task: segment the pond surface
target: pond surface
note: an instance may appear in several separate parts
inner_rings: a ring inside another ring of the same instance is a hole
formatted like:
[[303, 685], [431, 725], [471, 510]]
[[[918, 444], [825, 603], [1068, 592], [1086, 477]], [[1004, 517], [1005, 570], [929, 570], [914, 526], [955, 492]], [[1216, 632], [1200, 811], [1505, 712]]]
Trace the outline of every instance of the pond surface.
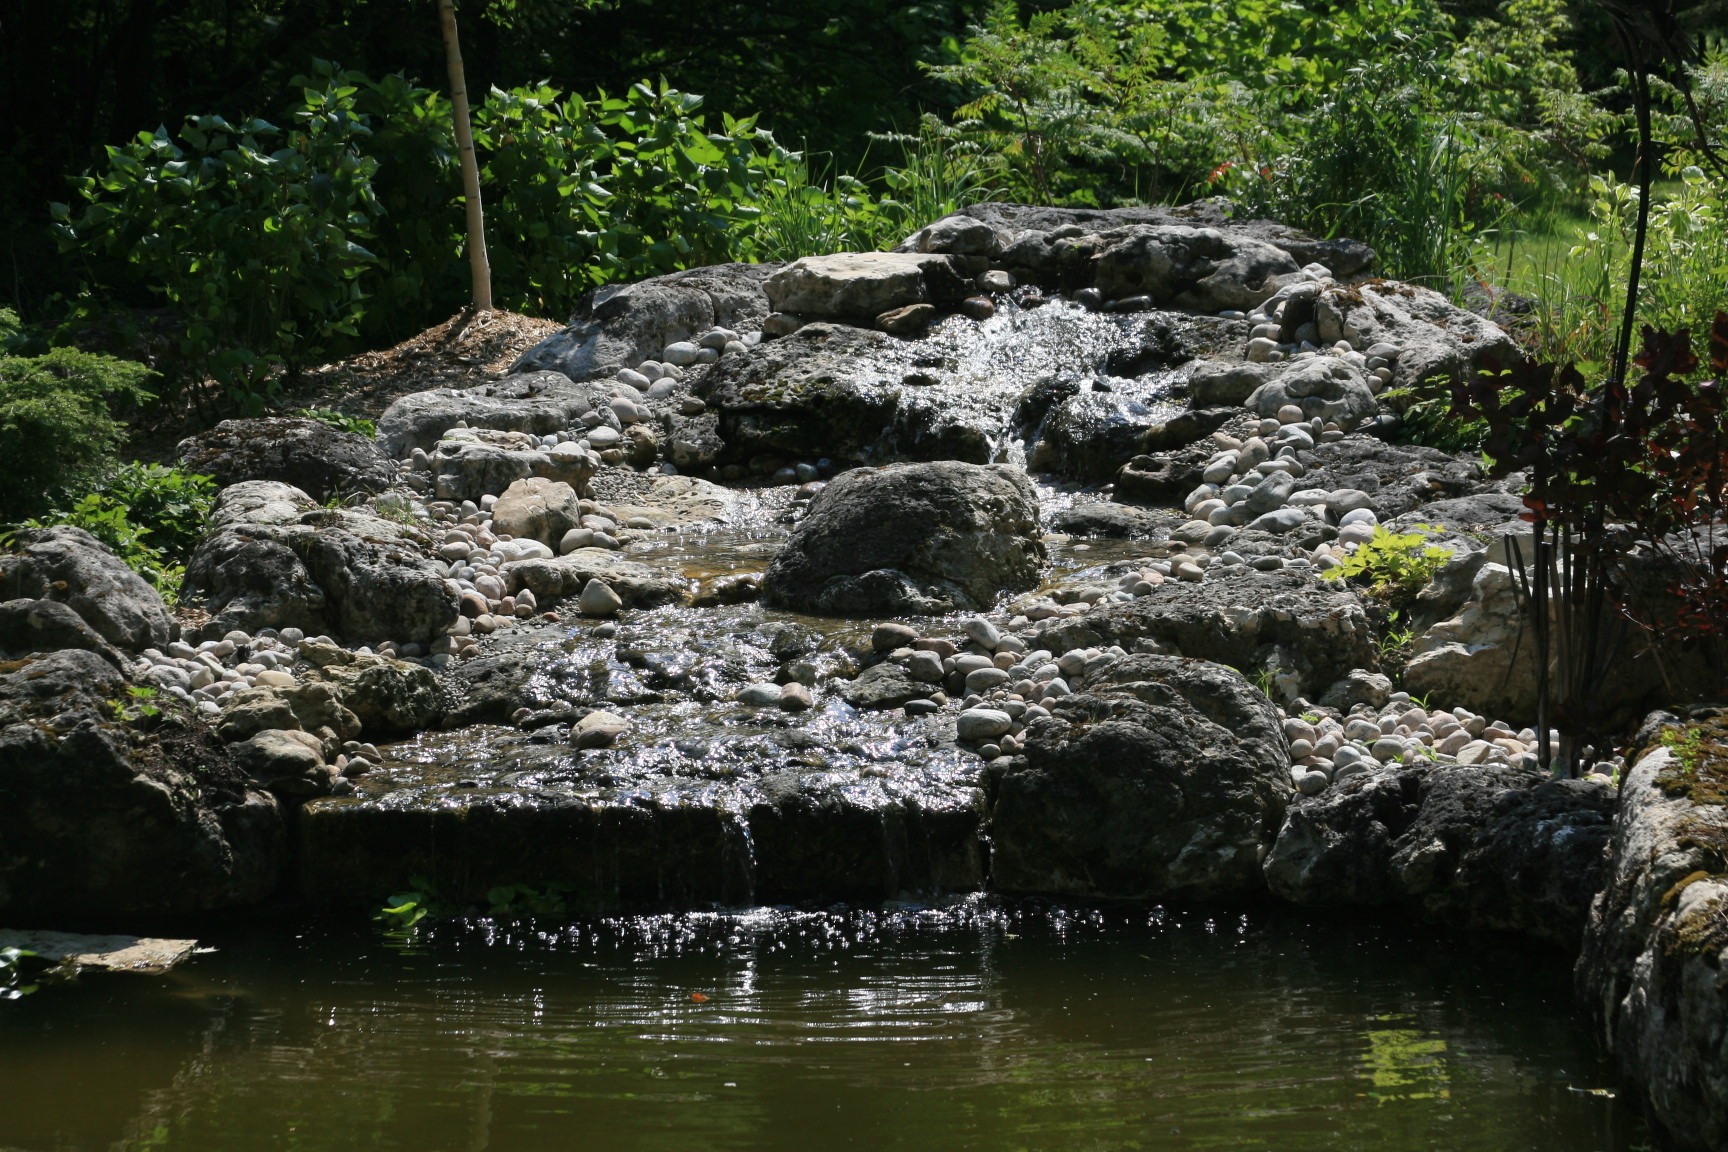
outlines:
[[167, 978], [89, 977], [0, 1007], [0, 1149], [63, 1152], [103, 1149], [265, 1150], [874, 1149], [1350, 1149], [1604, 1152], [1649, 1147], [1645, 1126], [1626, 1104], [1596, 1093], [1610, 1077], [1569, 1008], [1570, 967], [1559, 954], [1517, 940], [1454, 936], [1367, 921], [1321, 921], [1272, 907], [1241, 912], [1061, 910], [970, 900], [938, 908], [634, 918], [539, 930], [482, 919], [443, 924], [405, 947], [353, 926], [282, 925], [235, 932]]

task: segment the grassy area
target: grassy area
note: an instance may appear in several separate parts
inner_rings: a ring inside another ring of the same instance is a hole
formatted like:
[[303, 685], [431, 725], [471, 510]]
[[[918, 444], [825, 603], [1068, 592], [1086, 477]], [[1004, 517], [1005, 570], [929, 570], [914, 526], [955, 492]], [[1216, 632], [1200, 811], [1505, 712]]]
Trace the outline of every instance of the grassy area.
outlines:
[[[1628, 278], [1636, 200], [1635, 190], [1597, 177], [1585, 213], [1555, 217], [1534, 229], [1508, 227], [1480, 237], [1472, 248], [1469, 279], [1540, 301], [1524, 333], [1531, 351], [1544, 358], [1600, 365], [1610, 360]], [[1693, 168], [1681, 177], [1654, 185], [1638, 319], [1662, 328], [1704, 330], [1718, 310], [1728, 310], [1728, 228], [1724, 228], [1724, 187]]]

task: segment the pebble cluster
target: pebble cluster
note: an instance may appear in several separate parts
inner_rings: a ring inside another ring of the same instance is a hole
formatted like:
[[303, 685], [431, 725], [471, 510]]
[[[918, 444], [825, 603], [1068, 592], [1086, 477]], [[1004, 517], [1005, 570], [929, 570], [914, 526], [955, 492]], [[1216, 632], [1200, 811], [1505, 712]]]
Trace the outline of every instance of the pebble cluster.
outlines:
[[[1305, 795], [1317, 795], [1329, 786], [1382, 764], [1454, 764], [1462, 766], [1504, 765], [1539, 768], [1539, 733], [1527, 728], [1514, 731], [1510, 725], [1458, 707], [1450, 711], [1427, 708], [1404, 692], [1395, 692], [1381, 709], [1362, 703], [1344, 717], [1313, 711], [1285, 718], [1284, 725], [1292, 763], [1292, 784]], [[1597, 773], [1611, 775], [1617, 766], [1611, 760], [1594, 766]], [[1560, 734], [1551, 731], [1551, 740], [1557, 742]]]
[[[514, 561], [553, 558], [553, 549], [540, 541], [493, 532], [493, 511], [499, 497], [487, 494], [478, 501], [434, 501], [424, 506], [427, 516], [442, 529], [435, 562], [458, 598], [461, 615], [451, 629], [449, 653], [463, 658], [475, 653], [479, 638], [509, 624], [539, 616], [545, 622], [557, 622], [557, 612], [542, 611], [531, 589], [524, 587], [511, 592], [511, 579], [502, 566]], [[621, 549], [635, 531], [654, 530], [654, 522], [642, 517], [623, 517], [607, 505], [586, 498], [579, 501], [580, 525], [564, 533], [557, 554], [566, 555], [581, 548]], [[577, 607], [584, 616], [611, 616], [622, 607], [622, 599], [603, 581], [591, 579], [578, 596]]]
[[[302, 645], [334, 645], [329, 636], [306, 636], [301, 629], [289, 627], [281, 629], [265, 628], [254, 634], [236, 630], [196, 645], [181, 641], [170, 642], [165, 649], [146, 648], [130, 669], [135, 680], [195, 708], [202, 715], [211, 719], [221, 714], [226, 698], [252, 687], [293, 688], [301, 682], [295, 665], [311, 666], [298, 655]], [[377, 646], [375, 654], [402, 659], [421, 659], [434, 668], [448, 662], [449, 656], [427, 658], [420, 645], [385, 642]], [[352, 761], [382, 763], [381, 755], [373, 744], [350, 740], [346, 742], [336, 767], [341, 771]], [[374, 654], [374, 648], [359, 647], [358, 654]]]

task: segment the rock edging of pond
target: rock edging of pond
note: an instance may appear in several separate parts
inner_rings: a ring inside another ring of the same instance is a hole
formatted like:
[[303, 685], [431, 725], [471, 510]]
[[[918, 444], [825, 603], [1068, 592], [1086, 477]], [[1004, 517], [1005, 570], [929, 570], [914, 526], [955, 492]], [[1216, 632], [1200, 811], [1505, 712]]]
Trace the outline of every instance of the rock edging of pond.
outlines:
[[[1701, 1151], [1728, 1146], [1728, 921], [1728, 751], [1721, 743], [1721, 718], [1704, 717], [1703, 739], [1694, 745], [1656, 745], [1639, 758], [1625, 780], [1615, 824], [1606, 884], [1593, 903], [1575, 975], [1580, 1001], [1627, 1082], [1633, 1085], [1676, 1147]], [[1661, 729], [1650, 723], [1643, 734], [1654, 738]], [[1652, 719], [1672, 723], [1679, 718], [1660, 715]]]

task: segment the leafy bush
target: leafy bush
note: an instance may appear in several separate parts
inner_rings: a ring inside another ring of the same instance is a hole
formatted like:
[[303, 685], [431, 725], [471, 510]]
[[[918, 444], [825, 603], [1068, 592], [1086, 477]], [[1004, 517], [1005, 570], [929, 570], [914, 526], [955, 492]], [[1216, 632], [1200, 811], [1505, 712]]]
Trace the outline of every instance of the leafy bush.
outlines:
[[180, 327], [173, 340], [176, 368], [194, 378], [213, 377], [243, 410], [256, 414], [276, 394], [278, 374], [336, 346], [337, 337], [354, 337], [366, 307], [360, 277], [378, 259], [362, 245], [382, 211], [369, 183], [378, 163], [363, 151], [369, 127], [353, 106], [358, 88], [327, 76], [324, 88], [306, 88], [289, 131], [256, 117], [234, 124], [216, 115], [189, 116], [176, 138], [163, 127], [108, 150], [106, 170], [77, 181], [81, 208], [59, 203], [53, 208], [64, 250], [105, 260], [116, 276], [159, 295], [176, 312]]
[[293, 415], [322, 422], [341, 431], [358, 434], [370, 438], [376, 436], [376, 423], [370, 419], [354, 416], [335, 410], [324, 408], [306, 408], [293, 411]]
[[964, 44], [959, 62], [930, 67], [931, 74], [958, 87], [962, 100], [945, 131], [997, 158], [1010, 195], [1045, 203], [1099, 204], [1181, 200], [1213, 187], [1258, 211], [1328, 234], [1349, 234], [1377, 247], [1383, 266], [1406, 278], [1442, 277], [1462, 263], [1468, 230], [1495, 224], [1514, 203], [1549, 206], [1570, 196], [1585, 163], [1597, 156], [1608, 118], [1585, 97], [1559, 44], [1565, 21], [1561, 0], [1505, 0], [1496, 19], [1476, 20], [1462, 38], [1434, 0], [1358, 0], [1345, 4], [1179, 0], [1152, 9], [1123, 0], [1078, 0], [1021, 21], [1017, 5], [997, 2]]
[[145, 386], [154, 374], [142, 364], [68, 349], [55, 349], [40, 357], [0, 357], [0, 459], [6, 460], [7, 482], [0, 486], [0, 523], [34, 514], [96, 482], [112, 467], [112, 455], [124, 438], [124, 427], [111, 410], [115, 403], [136, 403], [152, 398]]
[[784, 153], [752, 118], [737, 119], [722, 113], [719, 131], [711, 131], [699, 113], [703, 98], [662, 84], [636, 83], [623, 96], [586, 99], [547, 87], [492, 92], [475, 113], [475, 145], [483, 154], [483, 183], [502, 192], [488, 203], [488, 247], [497, 281], [493, 292], [503, 305], [544, 315], [565, 315], [584, 292], [603, 284], [729, 259], [736, 231], [756, 215], [754, 201]]
[[172, 605], [177, 599], [186, 564], [203, 535], [218, 488], [213, 478], [158, 464], [133, 462], [115, 469], [94, 489], [40, 517], [24, 522], [21, 527], [38, 528], [64, 524], [82, 528], [110, 547], [122, 561], [145, 578]]
[[[1424, 531], [1397, 534], [1377, 524], [1370, 540], [1360, 544], [1339, 566], [1322, 573], [1324, 579], [1355, 580], [1365, 585], [1371, 594], [1389, 600], [1411, 599], [1428, 585], [1438, 570], [1453, 557], [1449, 550], [1431, 543]], [[1433, 530], [1424, 525], [1417, 525], [1419, 529]]]

